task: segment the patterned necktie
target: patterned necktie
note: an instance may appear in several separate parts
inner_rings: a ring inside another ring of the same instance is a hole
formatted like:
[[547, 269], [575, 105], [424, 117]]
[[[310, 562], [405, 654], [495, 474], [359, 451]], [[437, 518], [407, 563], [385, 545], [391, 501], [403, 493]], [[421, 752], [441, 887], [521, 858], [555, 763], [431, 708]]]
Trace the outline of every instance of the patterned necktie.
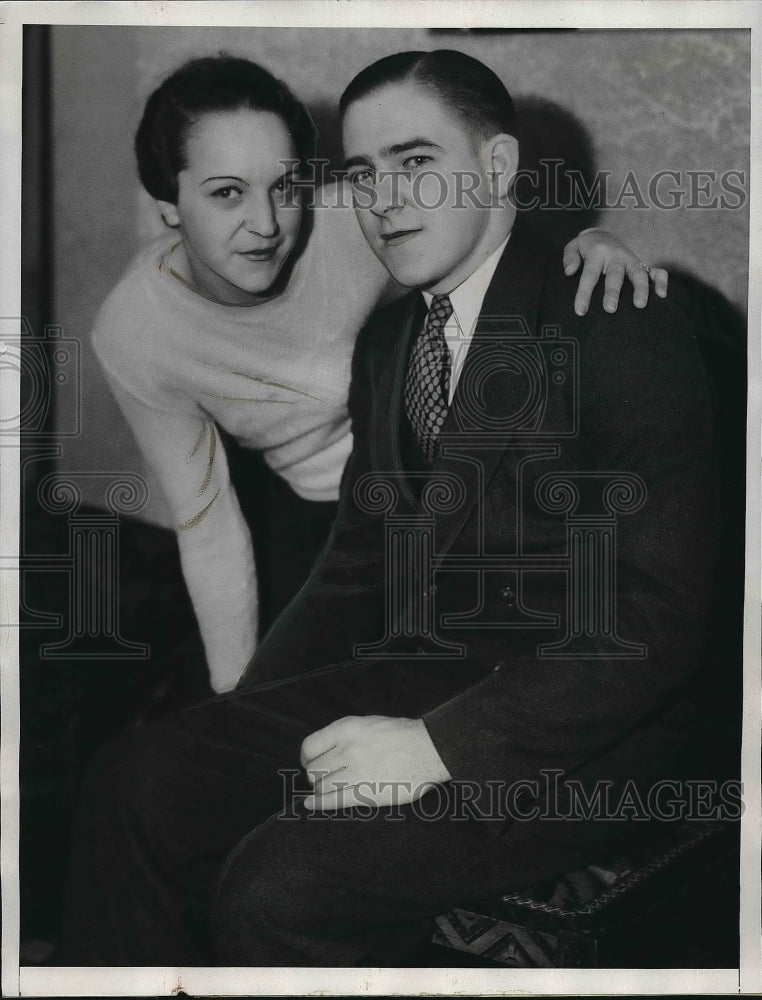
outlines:
[[454, 309], [448, 295], [436, 295], [433, 299], [423, 328], [414, 342], [409, 361], [404, 392], [405, 411], [423, 452], [430, 463], [434, 461], [438, 437], [447, 413], [449, 397], [450, 371], [450, 353], [445, 339], [444, 328]]

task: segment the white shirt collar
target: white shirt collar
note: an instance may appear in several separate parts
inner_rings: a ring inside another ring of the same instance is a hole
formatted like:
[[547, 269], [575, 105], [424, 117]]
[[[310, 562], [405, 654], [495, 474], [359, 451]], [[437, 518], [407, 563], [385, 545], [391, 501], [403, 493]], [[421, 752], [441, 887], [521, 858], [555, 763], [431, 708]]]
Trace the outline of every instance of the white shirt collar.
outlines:
[[[451, 402], [480, 313], [485, 295], [510, 236], [510, 234], [484, 263], [449, 294], [454, 313], [445, 327], [445, 335], [451, 355], [450, 401]], [[426, 291], [422, 293], [429, 309], [434, 295]]]

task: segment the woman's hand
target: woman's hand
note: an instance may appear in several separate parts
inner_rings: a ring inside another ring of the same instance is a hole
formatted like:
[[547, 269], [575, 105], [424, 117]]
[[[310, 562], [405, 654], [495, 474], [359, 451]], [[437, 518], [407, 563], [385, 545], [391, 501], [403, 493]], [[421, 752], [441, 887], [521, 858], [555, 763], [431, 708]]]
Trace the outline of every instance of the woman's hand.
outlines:
[[633, 304], [640, 309], [646, 306], [649, 294], [649, 276], [658, 297], [665, 298], [667, 294], [668, 272], [661, 267], [647, 266], [616, 236], [602, 229], [592, 228], [582, 232], [565, 246], [563, 256], [563, 265], [566, 275], [573, 275], [578, 271], [580, 263], [584, 263], [574, 304], [576, 315], [585, 315], [589, 306], [592, 293], [601, 275], [605, 275], [603, 308], [611, 313], [617, 311], [620, 293], [626, 274], [633, 286]]

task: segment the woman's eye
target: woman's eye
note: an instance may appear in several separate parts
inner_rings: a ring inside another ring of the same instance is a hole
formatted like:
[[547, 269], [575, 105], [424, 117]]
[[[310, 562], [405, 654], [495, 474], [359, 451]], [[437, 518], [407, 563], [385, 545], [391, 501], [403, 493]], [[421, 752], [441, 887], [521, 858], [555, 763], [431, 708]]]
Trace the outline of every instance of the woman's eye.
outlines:
[[283, 177], [275, 184], [273, 190], [280, 192], [287, 191], [291, 189], [294, 185], [294, 177]]
[[370, 183], [371, 174], [371, 170], [363, 170], [352, 173], [349, 178], [350, 182], [353, 186], [359, 186]]
[[241, 189], [235, 186], [227, 185], [217, 189], [212, 192], [213, 197], [223, 200], [232, 200], [242, 194]]

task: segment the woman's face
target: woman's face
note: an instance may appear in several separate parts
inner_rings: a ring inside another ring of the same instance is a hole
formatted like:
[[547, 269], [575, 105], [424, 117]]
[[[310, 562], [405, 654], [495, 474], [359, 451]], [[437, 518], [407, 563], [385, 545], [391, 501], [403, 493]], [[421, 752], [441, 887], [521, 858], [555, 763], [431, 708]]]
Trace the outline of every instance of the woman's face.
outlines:
[[186, 168], [178, 174], [178, 205], [160, 202], [165, 219], [182, 231], [194, 285], [208, 297], [223, 304], [252, 305], [265, 298], [297, 241], [302, 215], [301, 202], [293, 186], [298, 168], [296, 149], [283, 121], [274, 113], [243, 108], [236, 110], [203, 114], [186, 135]]

